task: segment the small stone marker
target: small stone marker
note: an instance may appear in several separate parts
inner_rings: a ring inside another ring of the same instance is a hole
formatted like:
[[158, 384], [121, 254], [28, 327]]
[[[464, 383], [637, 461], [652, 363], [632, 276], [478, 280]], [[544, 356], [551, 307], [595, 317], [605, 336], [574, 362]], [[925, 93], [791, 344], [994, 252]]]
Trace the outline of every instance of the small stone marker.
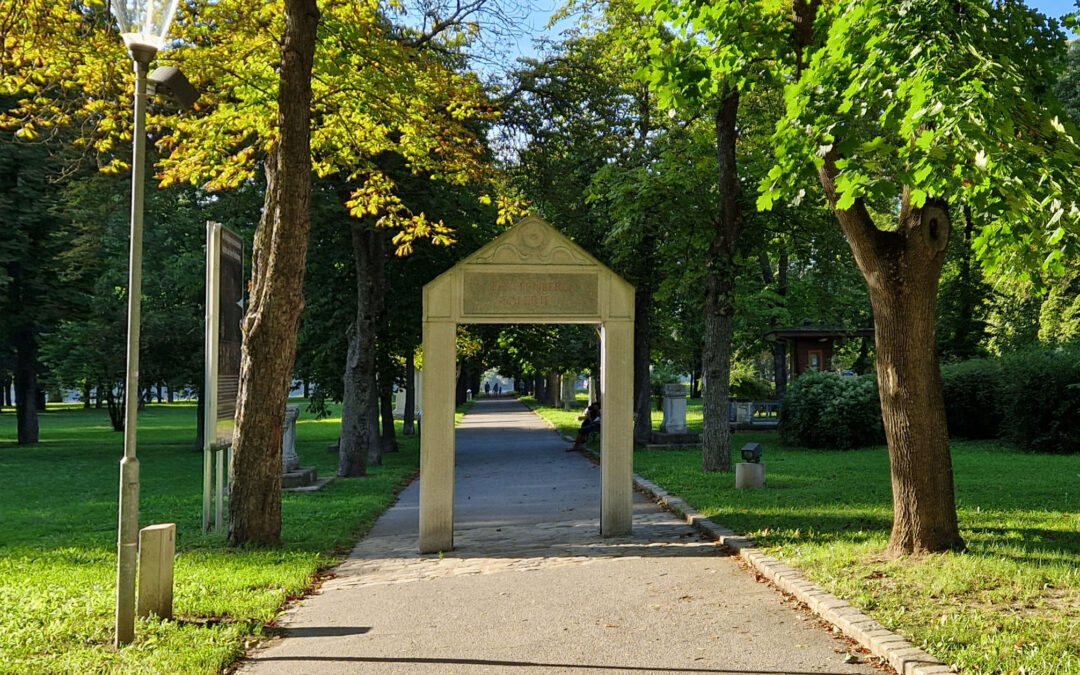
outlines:
[[752, 402], [748, 401], [736, 401], [735, 403], [736, 415], [735, 422], [740, 425], [752, 423], [753, 419], [753, 411]]
[[173, 615], [173, 564], [175, 552], [175, 543], [176, 527], [174, 523], [166, 523], [152, 525], [142, 529], [139, 534], [138, 599], [137, 604], [137, 615], [142, 618], [153, 614], [163, 619], [171, 619]]
[[300, 467], [300, 459], [296, 450], [296, 423], [300, 413], [300, 406], [296, 405], [288, 405], [286, 409], [282, 447], [282, 463], [283, 473], [288, 473], [294, 471]]
[[678, 434], [687, 432], [686, 416], [687, 408], [687, 397], [688, 389], [686, 385], [677, 383], [664, 385], [663, 412], [663, 420], [660, 427], [662, 433]]

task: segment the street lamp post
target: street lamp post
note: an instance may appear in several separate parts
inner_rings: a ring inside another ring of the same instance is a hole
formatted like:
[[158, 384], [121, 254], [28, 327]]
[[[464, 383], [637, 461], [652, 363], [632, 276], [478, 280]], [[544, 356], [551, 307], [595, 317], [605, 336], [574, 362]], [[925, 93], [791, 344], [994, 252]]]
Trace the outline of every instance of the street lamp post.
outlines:
[[145, 169], [145, 122], [148, 66], [163, 45], [179, 0], [111, 0], [110, 6], [134, 64], [135, 76], [131, 223], [128, 291], [128, 328], [125, 391], [124, 456], [120, 464], [116, 628], [115, 642], [118, 647], [133, 642], [134, 636], [136, 563], [139, 522], [139, 463], [136, 457], [137, 414], [139, 397], [139, 357], [142, 269], [143, 194]]

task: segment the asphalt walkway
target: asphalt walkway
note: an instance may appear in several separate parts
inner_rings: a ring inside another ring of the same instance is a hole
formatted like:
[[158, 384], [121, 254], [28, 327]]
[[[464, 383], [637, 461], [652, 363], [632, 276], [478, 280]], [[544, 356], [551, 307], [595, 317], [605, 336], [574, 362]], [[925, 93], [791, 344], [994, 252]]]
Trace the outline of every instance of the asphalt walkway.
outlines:
[[418, 481], [406, 489], [320, 590], [280, 617], [286, 635], [253, 652], [240, 670], [244, 673], [717, 673], [733, 674], [880, 673], [867, 663], [846, 663], [850, 647], [797, 608], [682, 521], [635, 492], [633, 536], [600, 538], [600, 468], [579, 454], [563, 452], [567, 444], [536, 415], [514, 399], [478, 400], [458, 431], [455, 506], [455, 550], [441, 555], [418, 555]]

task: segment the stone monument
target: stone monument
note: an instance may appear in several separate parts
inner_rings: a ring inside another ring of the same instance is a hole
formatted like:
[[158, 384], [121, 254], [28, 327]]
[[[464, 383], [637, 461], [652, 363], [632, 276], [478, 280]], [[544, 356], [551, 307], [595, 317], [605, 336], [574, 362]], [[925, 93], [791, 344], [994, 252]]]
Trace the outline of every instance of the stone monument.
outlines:
[[296, 450], [296, 425], [300, 412], [300, 407], [297, 405], [287, 405], [286, 410], [283, 433], [282, 450], [282, 454], [283, 474], [287, 474], [298, 469], [300, 465], [300, 460]]
[[300, 413], [300, 405], [287, 405], [286, 410], [282, 440], [282, 491], [316, 491], [333, 481], [333, 478], [318, 479], [316, 467], [300, 467], [300, 459], [296, 450], [296, 426]]
[[662, 405], [663, 417], [659, 432], [651, 432], [648, 447], [654, 449], [688, 447], [700, 444], [700, 435], [688, 432], [686, 420], [688, 387], [684, 384], [676, 383], [664, 384], [664, 396]]
[[664, 389], [663, 406], [663, 418], [660, 428], [661, 433], [683, 433], [687, 432], [686, 420], [688, 387], [682, 384], [665, 384]]

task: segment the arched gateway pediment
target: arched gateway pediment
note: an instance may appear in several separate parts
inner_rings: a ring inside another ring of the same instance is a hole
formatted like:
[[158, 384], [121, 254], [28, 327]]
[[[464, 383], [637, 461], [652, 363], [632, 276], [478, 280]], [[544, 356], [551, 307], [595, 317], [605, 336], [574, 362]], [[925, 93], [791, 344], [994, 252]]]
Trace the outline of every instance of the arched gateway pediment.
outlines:
[[605, 536], [629, 535], [632, 523], [632, 411], [634, 288], [539, 217], [528, 217], [424, 287], [424, 385], [422, 390], [423, 430], [421, 441], [420, 551], [426, 554], [453, 549], [454, 466], [455, 460], [454, 410], [456, 325], [463, 323], [599, 323], [602, 344], [600, 388], [604, 409], [601, 445], [601, 534]]
[[497, 238], [424, 287], [425, 319], [448, 320], [460, 323], [499, 323], [522, 322], [553, 323], [601, 323], [611, 320], [632, 320], [634, 291], [632, 286], [540, 218], [531, 216], [518, 223]]

